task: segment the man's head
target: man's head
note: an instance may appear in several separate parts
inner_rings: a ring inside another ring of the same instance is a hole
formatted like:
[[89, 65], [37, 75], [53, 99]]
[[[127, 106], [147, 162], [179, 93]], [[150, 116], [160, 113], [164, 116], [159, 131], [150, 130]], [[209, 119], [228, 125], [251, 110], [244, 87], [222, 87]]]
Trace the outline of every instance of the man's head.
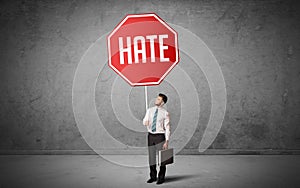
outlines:
[[156, 99], [155, 104], [157, 106], [161, 106], [166, 103], [168, 99], [167, 96], [161, 93], [159, 93]]

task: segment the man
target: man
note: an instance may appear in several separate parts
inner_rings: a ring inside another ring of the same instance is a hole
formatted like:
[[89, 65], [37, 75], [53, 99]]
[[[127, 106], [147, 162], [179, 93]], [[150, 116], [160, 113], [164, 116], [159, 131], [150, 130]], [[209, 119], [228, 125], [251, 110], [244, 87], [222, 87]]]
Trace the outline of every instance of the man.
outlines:
[[156, 151], [164, 149], [168, 149], [168, 145], [170, 136], [170, 122], [169, 113], [162, 106], [166, 103], [168, 99], [166, 95], [159, 93], [155, 101], [155, 106], [151, 108], [147, 109], [146, 114], [143, 120], [143, 124], [147, 127], [148, 133], [148, 149], [149, 159], [150, 175], [150, 179], [146, 183], [151, 183], [157, 180], [156, 184], [162, 184], [165, 180], [166, 166], [160, 166], [159, 174], [157, 179], [156, 160]]

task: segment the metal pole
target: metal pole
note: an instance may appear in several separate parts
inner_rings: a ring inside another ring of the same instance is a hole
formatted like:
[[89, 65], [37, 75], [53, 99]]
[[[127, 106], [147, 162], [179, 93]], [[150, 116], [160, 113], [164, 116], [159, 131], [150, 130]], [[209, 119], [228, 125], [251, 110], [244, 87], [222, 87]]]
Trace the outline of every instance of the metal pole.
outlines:
[[147, 90], [147, 86], [145, 86], [145, 98], [146, 108], [146, 112], [148, 108], [148, 99]]

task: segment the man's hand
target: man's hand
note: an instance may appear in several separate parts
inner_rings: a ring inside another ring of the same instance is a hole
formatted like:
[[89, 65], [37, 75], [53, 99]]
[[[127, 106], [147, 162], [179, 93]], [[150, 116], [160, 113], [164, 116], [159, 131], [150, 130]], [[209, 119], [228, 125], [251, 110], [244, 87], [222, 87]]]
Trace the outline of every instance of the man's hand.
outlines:
[[168, 149], [168, 140], [163, 144], [163, 149], [162, 147], [163, 150]]
[[149, 121], [145, 121], [145, 126], [149, 126], [150, 124], [150, 122]]

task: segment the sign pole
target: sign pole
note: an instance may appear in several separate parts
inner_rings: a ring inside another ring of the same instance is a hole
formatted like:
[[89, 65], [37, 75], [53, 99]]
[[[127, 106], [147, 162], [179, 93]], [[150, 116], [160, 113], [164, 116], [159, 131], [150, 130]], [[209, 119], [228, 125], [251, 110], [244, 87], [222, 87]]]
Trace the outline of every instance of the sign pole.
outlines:
[[148, 106], [148, 99], [147, 90], [147, 86], [145, 86], [145, 98], [146, 110], [147, 112]]

